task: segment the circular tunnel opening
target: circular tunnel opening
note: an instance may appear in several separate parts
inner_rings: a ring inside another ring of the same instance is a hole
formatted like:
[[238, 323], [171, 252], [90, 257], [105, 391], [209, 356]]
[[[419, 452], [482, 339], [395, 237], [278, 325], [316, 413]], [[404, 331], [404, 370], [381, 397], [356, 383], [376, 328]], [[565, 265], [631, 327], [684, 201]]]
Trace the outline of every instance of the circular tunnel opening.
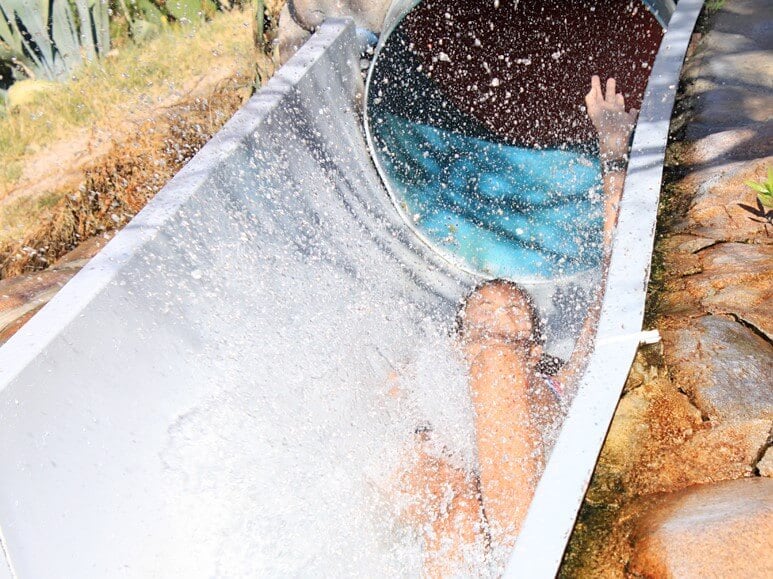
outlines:
[[366, 106], [366, 127], [376, 163], [397, 208], [420, 238], [458, 267], [483, 276], [525, 281], [571, 276], [598, 269], [602, 254], [603, 200], [596, 137], [583, 105], [592, 74], [615, 78], [626, 99], [626, 107], [639, 108], [663, 31], [653, 8], [641, 1], [597, 0], [495, 0], [471, 3], [424, 0], [409, 10], [383, 35], [369, 73]]

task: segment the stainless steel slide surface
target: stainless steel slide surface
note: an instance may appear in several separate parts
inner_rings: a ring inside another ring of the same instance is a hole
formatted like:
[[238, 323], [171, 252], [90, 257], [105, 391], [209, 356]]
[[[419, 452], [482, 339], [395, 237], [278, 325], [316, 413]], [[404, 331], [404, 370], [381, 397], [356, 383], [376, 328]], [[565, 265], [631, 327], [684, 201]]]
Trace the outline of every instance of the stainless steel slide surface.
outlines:
[[[392, 427], [387, 416], [371, 417], [392, 368], [430, 344], [442, 349], [458, 301], [472, 283], [466, 276], [451, 271], [413, 240], [392, 207], [369, 158], [358, 115], [362, 83], [353, 25], [343, 22], [328, 23], [170, 184], [33, 320], [0, 350], [0, 522], [6, 556], [16, 577], [200, 577], [322, 572], [334, 574], [389, 567], [390, 557], [374, 545], [379, 522], [360, 521], [363, 504], [376, 504], [377, 498], [354, 499], [367, 488], [360, 478], [377, 469]], [[339, 558], [354, 542], [362, 544], [361, 553]]]
[[[0, 350], [0, 576], [21, 577], [416, 576], [422, 567], [419, 541], [396, 526], [394, 476], [417, 430], [430, 421], [434, 434], [461, 469], [475, 461], [465, 367], [454, 345], [455, 317], [462, 299], [481, 278], [453, 266], [423, 242], [395, 208], [373, 164], [362, 127], [363, 82], [354, 25], [346, 21], [329, 21], [100, 254]], [[667, 132], [681, 62], [701, 1], [681, 0], [657, 58], [637, 130], [596, 348], [549, 461], [507, 572], [545, 578], [555, 573], [638, 341]], [[547, 317], [555, 306], [549, 288], [527, 284]]]

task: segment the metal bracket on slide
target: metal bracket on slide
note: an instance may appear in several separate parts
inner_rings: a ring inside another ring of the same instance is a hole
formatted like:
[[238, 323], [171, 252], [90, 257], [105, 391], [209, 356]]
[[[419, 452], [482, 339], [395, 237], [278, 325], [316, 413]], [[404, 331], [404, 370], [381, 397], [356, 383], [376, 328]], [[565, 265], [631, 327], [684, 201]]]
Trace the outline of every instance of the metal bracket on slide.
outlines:
[[612, 344], [632, 343], [634, 342], [641, 346], [642, 345], [649, 345], [661, 342], [661, 336], [658, 330], [648, 330], [627, 334], [623, 334], [616, 336], [611, 336], [598, 339], [596, 343], [596, 347], [605, 346]]

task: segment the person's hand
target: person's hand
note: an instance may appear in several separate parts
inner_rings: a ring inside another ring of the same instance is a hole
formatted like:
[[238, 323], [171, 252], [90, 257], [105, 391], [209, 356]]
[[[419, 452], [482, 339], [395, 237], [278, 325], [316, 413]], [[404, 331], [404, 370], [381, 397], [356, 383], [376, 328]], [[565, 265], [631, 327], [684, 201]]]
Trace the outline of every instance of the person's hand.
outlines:
[[639, 111], [632, 109], [626, 113], [623, 94], [616, 92], [615, 78], [608, 78], [606, 85], [606, 95], [604, 94], [599, 77], [595, 74], [591, 80], [591, 88], [585, 99], [588, 114], [599, 135], [600, 155], [602, 159], [617, 159], [627, 154], [629, 139]]

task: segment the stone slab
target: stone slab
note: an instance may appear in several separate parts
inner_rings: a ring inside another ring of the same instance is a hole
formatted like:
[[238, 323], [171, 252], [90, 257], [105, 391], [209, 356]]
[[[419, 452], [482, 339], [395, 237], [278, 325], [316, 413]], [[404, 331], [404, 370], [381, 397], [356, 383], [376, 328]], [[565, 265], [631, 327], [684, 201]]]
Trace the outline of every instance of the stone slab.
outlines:
[[637, 576], [652, 578], [723, 578], [736, 577], [766, 579], [773, 576], [773, 479], [758, 477], [694, 487], [662, 497], [658, 497], [645, 516], [638, 521], [634, 535], [634, 553], [629, 569]]
[[712, 29], [702, 40], [691, 65], [687, 69], [687, 79], [690, 84], [689, 92], [693, 102], [693, 115], [685, 133], [685, 139], [694, 141], [719, 131], [745, 127], [754, 129], [771, 118], [773, 111], [773, 78], [770, 74], [770, 52], [773, 48], [773, 27], [771, 19], [764, 17], [765, 5], [757, 0], [736, 0], [725, 5], [712, 23]]
[[[746, 185], [746, 181], [762, 182], [766, 179], [767, 168], [773, 165], [773, 157], [769, 156], [746, 161], [731, 161], [727, 159], [714, 161], [703, 167], [695, 167], [693, 171], [680, 182], [679, 186], [692, 193], [692, 203], [684, 219], [675, 228], [676, 232], [687, 233], [720, 241], [734, 241], [762, 243], [773, 243], [773, 238], [767, 232], [773, 232], [773, 228], [759, 216], [750, 211], [747, 207], [757, 208], [756, 192]], [[736, 151], [740, 155], [745, 153]]]
[[672, 448], [646, 465], [648, 472], [633, 475], [638, 480], [637, 491], [644, 494], [677, 491], [693, 485], [733, 479], [751, 476], [754, 472], [754, 465], [770, 434], [771, 422], [765, 419], [756, 419], [721, 424], [716, 426], [710, 426], [698, 431], [683, 443]]
[[704, 316], [690, 322], [686, 327], [664, 333], [666, 359], [672, 370], [676, 383], [691, 395], [693, 401], [709, 419], [723, 421], [764, 419], [773, 420], [773, 346], [748, 328], [737, 322], [721, 316]]
[[719, 243], [695, 253], [679, 253], [673, 252], [665, 257], [664, 262], [672, 278], [668, 284], [668, 292], [662, 297], [660, 312], [667, 316], [682, 313], [692, 316], [698, 316], [706, 313], [730, 315], [744, 321], [769, 339], [773, 339], [773, 246], [735, 243]]

